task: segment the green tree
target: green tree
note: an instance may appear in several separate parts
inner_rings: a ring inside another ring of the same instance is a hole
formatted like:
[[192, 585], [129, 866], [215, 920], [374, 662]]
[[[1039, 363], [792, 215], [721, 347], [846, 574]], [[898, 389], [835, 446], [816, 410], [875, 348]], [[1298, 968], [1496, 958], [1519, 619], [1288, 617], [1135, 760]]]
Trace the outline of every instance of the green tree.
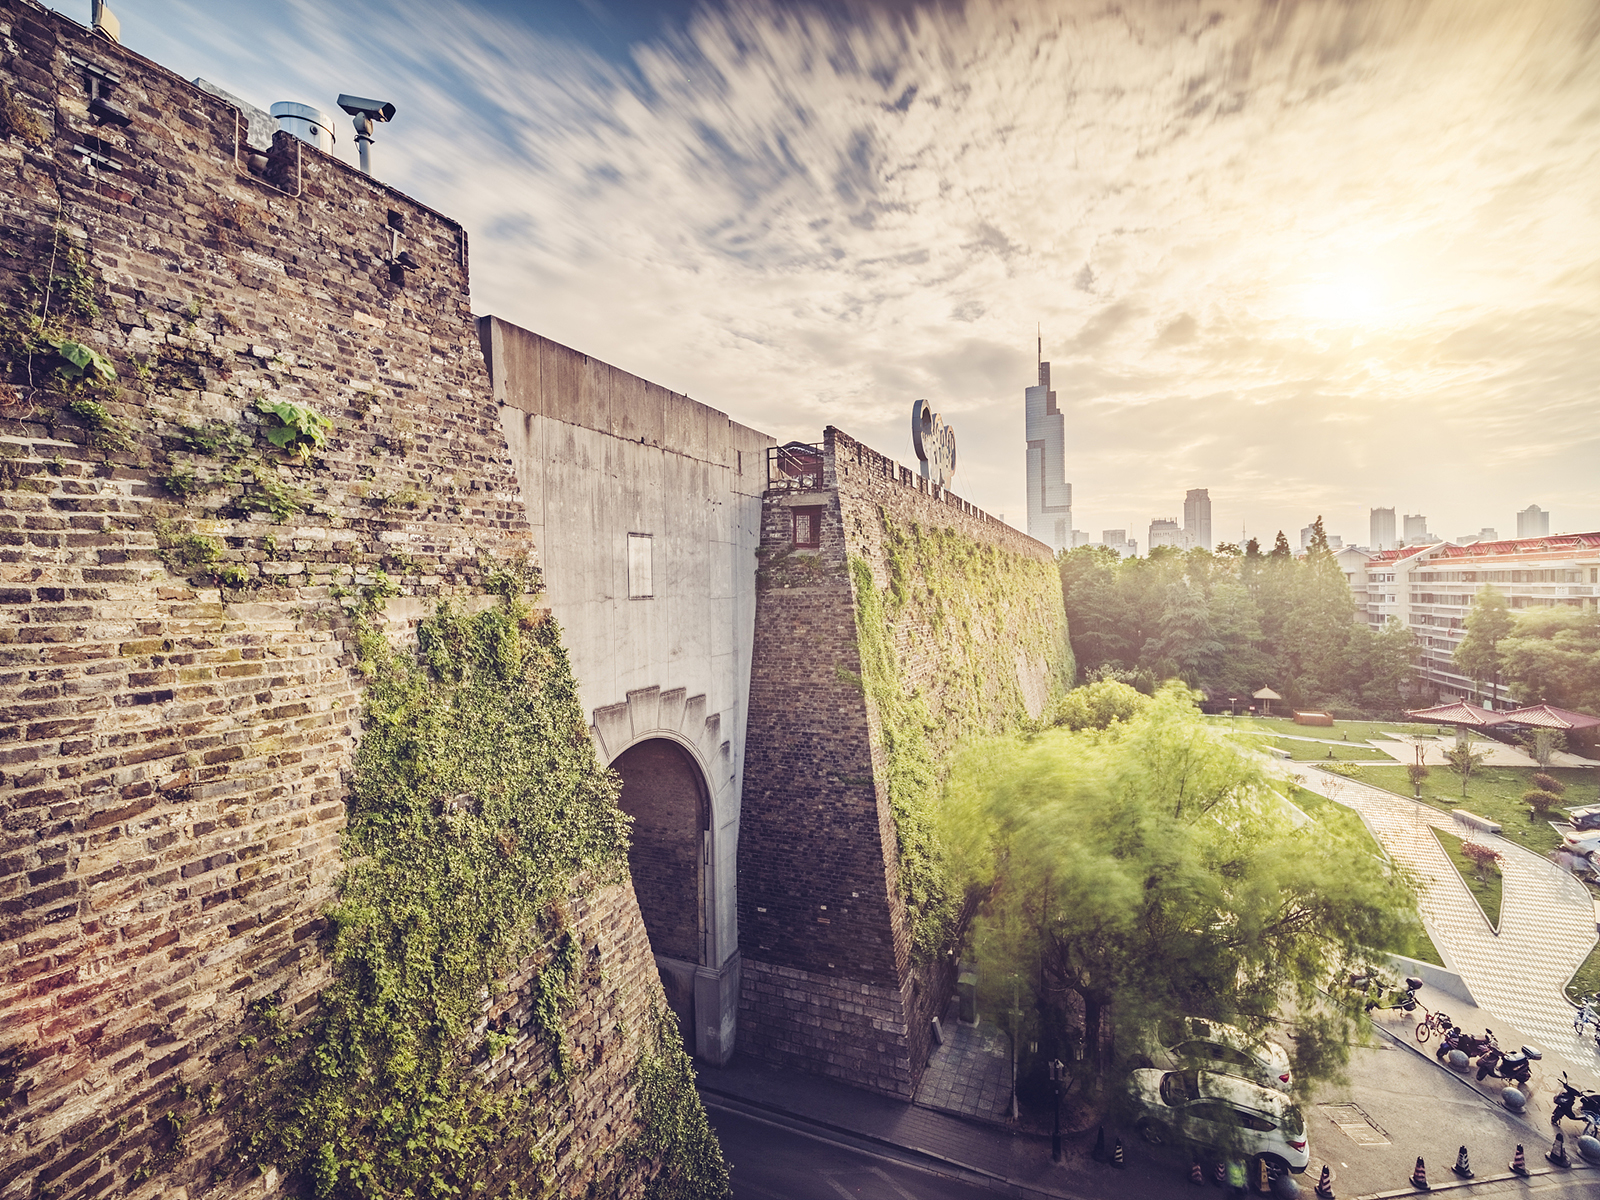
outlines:
[[1283, 531], [1279, 530], [1276, 535], [1274, 545], [1269, 557], [1281, 559], [1292, 559], [1293, 554], [1288, 541]]
[[1102, 679], [1074, 689], [1063, 698], [1055, 723], [1074, 730], [1106, 728], [1116, 721], [1129, 721], [1150, 702], [1147, 697], [1128, 684], [1116, 680]]
[[1573, 609], [1544, 609], [1517, 615], [1512, 632], [1500, 642], [1502, 673], [1516, 699], [1526, 704], [1545, 703], [1600, 715], [1600, 612], [1585, 612]]
[[1184, 579], [1167, 585], [1156, 636], [1148, 641], [1141, 653], [1141, 662], [1148, 664], [1158, 677], [1164, 679], [1177, 675], [1192, 685], [1213, 678], [1224, 649], [1215, 635], [1207, 598], [1201, 588]]
[[1469, 741], [1461, 741], [1443, 752], [1450, 770], [1460, 776], [1462, 783], [1462, 795], [1464, 799], [1468, 796], [1467, 788], [1470, 777], [1481, 768], [1486, 760], [1486, 754], [1473, 748]]
[[1120, 1046], [1131, 1047], [1161, 1017], [1180, 1012], [1226, 1019], [1259, 1032], [1273, 1021], [1288, 1021], [1296, 1050], [1298, 1088], [1336, 1072], [1361, 1014], [1360, 998], [1341, 985], [1349, 969], [1372, 963], [1367, 947], [1395, 944], [1410, 933], [1414, 902], [1407, 880], [1337, 827], [1303, 837], [1252, 753], [1212, 735], [1186, 689], [1171, 684], [1130, 721], [1102, 731], [1053, 731], [1028, 742], [998, 742], [967, 754], [952, 775], [945, 809], [946, 837], [961, 872], [986, 895], [975, 940], [982, 974], [1034, 995], [1018, 1012], [1044, 1013], [1035, 1032], [1043, 1054], [1062, 1041], [1057, 1021], [1068, 992], [1082, 1000], [1090, 1069], [1100, 1062], [1102, 1025], [1114, 1019]]
[[1411, 680], [1419, 649], [1416, 639], [1409, 629], [1396, 618], [1391, 617], [1377, 634], [1361, 624], [1355, 627], [1350, 639], [1351, 678], [1362, 707], [1369, 712], [1387, 716], [1398, 715], [1404, 708], [1404, 690]]
[[1351, 642], [1356, 631], [1354, 602], [1347, 579], [1327, 547], [1325, 537], [1320, 547], [1314, 544], [1303, 562], [1290, 564], [1296, 568], [1289, 582], [1287, 611], [1282, 626], [1279, 661], [1286, 671], [1293, 694], [1301, 700], [1322, 703], [1344, 692], [1350, 679]]
[[1466, 620], [1466, 634], [1452, 656], [1454, 665], [1481, 686], [1487, 681], [1491, 700], [1498, 696], [1501, 667], [1501, 644], [1513, 629], [1515, 622], [1503, 595], [1492, 586], [1485, 586], [1478, 591]]

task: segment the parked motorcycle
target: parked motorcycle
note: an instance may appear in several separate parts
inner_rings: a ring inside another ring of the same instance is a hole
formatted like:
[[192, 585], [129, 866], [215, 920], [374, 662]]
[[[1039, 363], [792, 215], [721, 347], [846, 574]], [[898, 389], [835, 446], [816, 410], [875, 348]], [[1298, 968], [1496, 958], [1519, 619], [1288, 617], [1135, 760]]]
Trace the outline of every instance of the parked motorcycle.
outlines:
[[1562, 1085], [1554, 1097], [1554, 1109], [1551, 1119], [1552, 1125], [1559, 1128], [1559, 1121], [1564, 1118], [1580, 1121], [1585, 1124], [1584, 1132], [1593, 1137], [1600, 1126], [1600, 1092], [1586, 1092], [1573, 1085], [1563, 1070], [1562, 1075]]
[[1518, 1084], [1527, 1084], [1531, 1076], [1533, 1062], [1542, 1059], [1541, 1051], [1524, 1044], [1518, 1051], [1504, 1052], [1494, 1043], [1479, 1057], [1476, 1078], [1480, 1082], [1489, 1077], [1497, 1077]]
[[1451, 1051], [1459, 1049], [1470, 1059], [1479, 1057], [1495, 1046], [1491, 1030], [1482, 1036], [1465, 1033], [1457, 1027], [1452, 1027], [1444, 1036], [1435, 1053], [1438, 1060], [1445, 1061]]

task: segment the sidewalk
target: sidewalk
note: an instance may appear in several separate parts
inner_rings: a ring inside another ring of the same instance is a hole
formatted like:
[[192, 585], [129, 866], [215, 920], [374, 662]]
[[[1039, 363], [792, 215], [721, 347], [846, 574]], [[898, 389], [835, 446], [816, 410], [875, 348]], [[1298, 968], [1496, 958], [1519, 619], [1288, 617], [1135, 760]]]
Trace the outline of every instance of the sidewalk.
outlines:
[[[1583, 885], [1549, 861], [1506, 838], [1471, 829], [1430, 806], [1363, 783], [1317, 770], [1311, 763], [1277, 764], [1287, 773], [1299, 775], [1304, 786], [1356, 811], [1389, 854], [1422, 877], [1420, 901], [1423, 917], [1449, 967], [1460, 974], [1477, 1003], [1491, 1015], [1493, 1027], [1515, 1026], [1546, 1055], [1547, 1070], [1558, 1057], [1574, 1069], [1592, 1071], [1598, 1061], [1594, 1043], [1573, 1033], [1571, 1009], [1562, 988], [1595, 944], [1594, 904]], [[1503, 896], [1499, 931], [1493, 930], [1429, 827], [1490, 844], [1502, 852]]]

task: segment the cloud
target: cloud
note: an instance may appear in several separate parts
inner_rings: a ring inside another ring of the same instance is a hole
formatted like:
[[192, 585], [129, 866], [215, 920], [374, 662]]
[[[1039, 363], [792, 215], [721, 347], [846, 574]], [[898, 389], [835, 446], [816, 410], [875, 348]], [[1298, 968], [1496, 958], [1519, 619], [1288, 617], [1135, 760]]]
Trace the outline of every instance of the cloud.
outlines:
[[1579, 0], [1522, 5], [1481, 0], [1064, 3], [1050, 0], [850, 9], [758, 3], [700, 10], [619, 56], [518, 23], [513, 10], [410, 0], [250, 6], [239, 0], [124, 0], [118, 9], [132, 47], [258, 100], [330, 98], [341, 89], [392, 97], [401, 113], [379, 136], [383, 177], [464, 221], [473, 237], [475, 304], [703, 400], [785, 438], [837, 424], [910, 462], [905, 410], [921, 394], [952, 416], [963, 445], [957, 488], [982, 507], [1021, 518], [1022, 402], [1038, 323], [1066, 411], [1078, 527], [1130, 526], [1175, 510], [1188, 486], [1210, 486], [1219, 529], [1296, 530], [1322, 510], [1332, 531], [1358, 541], [1370, 504], [1431, 507], [1437, 527], [1511, 526], [1511, 513], [1537, 499], [1563, 528], [1600, 528], [1591, 461], [1600, 426], [1592, 379], [1600, 322], [1600, 14]]

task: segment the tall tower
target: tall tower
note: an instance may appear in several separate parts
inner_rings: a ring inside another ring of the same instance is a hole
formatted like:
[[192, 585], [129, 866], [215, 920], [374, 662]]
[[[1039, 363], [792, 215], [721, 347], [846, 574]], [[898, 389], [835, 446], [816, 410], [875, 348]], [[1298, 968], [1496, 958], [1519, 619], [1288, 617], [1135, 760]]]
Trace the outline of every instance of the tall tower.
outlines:
[[1532, 504], [1528, 508], [1517, 513], [1517, 535], [1519, 539], [1526, 538], [1549, 536], [1549, 513], [1536, 504]]
[[1055, 391], [1050, 390], [1050, 363], [1042, 361], [1042, 337], [1039, 342], [1038, 384], [1025, 390], [1027, 457], [1028, 534], [1058, 551], [1072, 545], [1071, 485], [1064, 478], [1064, 417], [1058, 409]]
[[1185, 540], [1189, 546], [1208, 550], [1212, 548], [1211, 505], [1208, 489], [1189, 489], [1186, 494], [1183, 519]]

